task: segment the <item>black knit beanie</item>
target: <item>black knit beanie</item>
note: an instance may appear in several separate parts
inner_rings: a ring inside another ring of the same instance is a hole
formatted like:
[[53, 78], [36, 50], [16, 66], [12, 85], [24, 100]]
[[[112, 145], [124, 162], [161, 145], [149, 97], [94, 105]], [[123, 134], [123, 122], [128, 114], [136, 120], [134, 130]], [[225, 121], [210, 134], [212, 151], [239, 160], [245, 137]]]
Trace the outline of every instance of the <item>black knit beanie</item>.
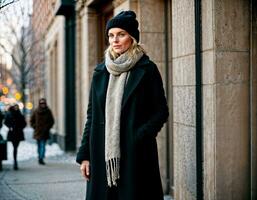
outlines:
[[106, 34], [108, 37], [108, 33], [109, 29], [114, 28], [120, 28], [127, 31], [131, 36], [135, 38], [137, 42], [139, 42], [139, 38], [138, 21], [136, 20], [136, 16], [135, 12], [131, 11], [122, 11], [107, 22], [106, 29]]

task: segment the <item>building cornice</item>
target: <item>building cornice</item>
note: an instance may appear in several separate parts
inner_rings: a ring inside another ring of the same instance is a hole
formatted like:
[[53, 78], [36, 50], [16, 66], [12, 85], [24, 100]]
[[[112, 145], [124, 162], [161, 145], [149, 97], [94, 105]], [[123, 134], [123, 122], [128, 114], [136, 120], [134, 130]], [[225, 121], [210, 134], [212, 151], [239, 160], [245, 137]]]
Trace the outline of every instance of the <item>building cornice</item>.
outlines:
[[86, 0], [77, 0], [76, 5], [76, 9], [75, 7], [76, 11], [80, 12], [78, 11], [82, 10], [85, 6]]
[[127, 0], [113, 0], [113, 4], [114, 8], [118, 7], [120, 5], [126, 1]]

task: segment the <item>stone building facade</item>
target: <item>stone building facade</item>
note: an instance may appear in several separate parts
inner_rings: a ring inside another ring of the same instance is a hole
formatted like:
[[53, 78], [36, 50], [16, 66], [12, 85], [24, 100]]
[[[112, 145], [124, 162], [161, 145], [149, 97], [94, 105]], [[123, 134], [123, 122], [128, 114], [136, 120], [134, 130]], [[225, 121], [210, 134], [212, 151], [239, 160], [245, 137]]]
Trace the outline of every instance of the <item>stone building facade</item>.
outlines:
[[[77, 59], [81, 58], [77, 70], [81, 76], [78, 80], [78, 86], [81, 82], [81, 106], [86, 105], [87, 101], [90, 78], [95, 64], [101, 61], [103, 57], [102, 53], [106, 46], [103, 33], [105, 21], [111, 16], [116, 14], [122, 10], [132, 9], [136, 12], [140, 24], [141, 42], [154, 62], [156, 62], [162, 75], [169, 103], [171, 116], [167, 125], [158, 136], [160, 164], [165, 191], [178, 200], [197, 199], [256, 199], [256, 193], [256, 82], [255, 78], [256, 63], [253, 58], [256, 53], [255, 37], [256, 33], [256, 6], [253, 2], [240, 0], [234, 1], [204, 0], [200, 1], [174, 0], [135, 0], [97, 1], [89, 0], [80, 2], [78, 13], [80, 32], [78, 52]], [[201, 2], [198, 8], [195, 2]], [[85, 109], [80, 119], [85, 116]], [[200, 19], [197, 23], [197, 14]], [[200, 107], [201, 113], [196, 109]], [[197, 79], [201, 81], [199, 86]]]
[[[162, 76], [169, 105], [170, 113], [169, 121], [158, 135], [159, 158], [162, 178], [165, 193], [172, 196], [177, 200], [230, 200], [257, 199], [257, 193], [257, 116], [257, 63], [256, 59], [257, 45], [257, 6], [255, 1], [249, 0], [194, 0], [102, 0], [78, 0], [75, 5], [76, 17], [76, 38], [75, 45], [76, 49], [75, 82], [76, 93], [74, 116], [76, 120], [76, 148], [80, 145], [81, 135], [86, 117], [86, 111], [91, 77], [95, 65], [103, 60], [103, 53], [108, 44], [104, 35], [105, 24], [108, 19], [122, 10], [134, 10], [137, 14], [137, 18], [140, 24], [140, 40], [150, 57], [158, 66]], [[65, 139], [66, 129], [64, 124], [65, 86], [65, 47], [65, 18], [61, 16], [55, 16], [47, 31], [46, 38], [48, 81], [47, 94], [56, 94], [51, 102], [51, 106], [58, 107], [57, 115], [60, 122], [56, 131]]]
[[63, 16], [56, 16], [56, 0], [49, 0], [45, 1], [33, 1], [33, 8], [32, 23], [34, 31], [34, 36], [36, 41], [40, 41], [35, 46], [35, 52], [39, 50], [43, 53], [41, 62], [36, 66], [33, 72], [33, 76], [31, 82], [32, 86], [31, 97], [33, 101], [34, 107], [37, 107], [39, 98], [46, 98], [55, 118], [55, 123], [53, 128], [51, 131], [53, 138], [60, 144], [63, 149], [65, 149], [64, 141], [65, 135], [65, 113], [64, 104], [65, 100], [64, 87], [64, 80], [65, 44], [64, 33], [65, 35], [65, 20]]
[[[53, 5], [54, 1], [52, 0], [49, 0], [45, 1], [34, 1], [33, 6], [33, 13], [31, 17], [31, 21], [33, 29], [33, 41], [35, 41], [35, 45], [33, 45], [33, 49], [34, 48], [32, 52], [37, 54], [35, 59], [32, 59], [33, 65], [35, 66], [31, 73], [30, 74], [30, 96], [35, 107], [36, 106], [37, 106], [39, 98], [46, 96], [45, 81], [45, 65], [44, 44], [44, 40], [49, 26], [52, 22], [53, 16], [54, 18]], [[33, 58], [36, 55], [32, 55]]]

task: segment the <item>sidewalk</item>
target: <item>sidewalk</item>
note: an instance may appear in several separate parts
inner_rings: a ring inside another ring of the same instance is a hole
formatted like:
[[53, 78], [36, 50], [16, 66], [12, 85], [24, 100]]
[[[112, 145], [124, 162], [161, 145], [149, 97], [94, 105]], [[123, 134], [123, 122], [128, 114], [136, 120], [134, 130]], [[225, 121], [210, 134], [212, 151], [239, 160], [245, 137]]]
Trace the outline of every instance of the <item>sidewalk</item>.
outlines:
[[[27, 126], [24, 130], [26, 140], [20, 143], [18, 151], [18, 159], [19, 171], [13, 171], [13, 158], [12, 153], [13, 149], [12, 144], [8, 141], [8, 160], [2, 162], [3, 164], [3, 171], [0, 171], [0, 199], [3, 200], [76, 200], [85, 200], [86, 182], [82, 177], [80, 173], [79, 167], [75, 162], [75, 155], [70, 154], [66, 154], [61, 150], [57, 144], [47, 145], [46, 148], [46, 160], [45, 158], [46, 165], [44, 166], [38, 164], [37, 155], [37, 146], [35, 140], [32, 138], [33, 130]], [[6, 127], [2, 127], [1, 132], [2, 136], [6, 139], [7, 131]]]
[[20, 167], [18, 171], [14, 171], [11, 164], [3, 164], [3, 170], [0, 174], [0, 199], [3, 200], [72, 200], [81, 200], [85, 199], [85, 194], [86, 182], [81, 176], [78, 165], [74, 161], [74, 156], [65, 154], [65, 155], [46, 158], [46, 166], [38, 165], [37, 160], [21, 161], [18, 166]]
[[[20, 142], [18, 150], [18, 161], [23, 161], [33, 159], [37, 159], [37, 147], [36, 142], [33, 138], [33, 129], [29, 127], [27, 127], [24, 129], [25, 141]], [[47, 144], [46, 147], [46, 157], [51, 157], [64, 154], [64, 153], [57, 144], [53, 144], [51, 145]], [[12, 142], [8, 142], [8, 159], [7, 161], [3, 161], [3, 164], [12, 164], [13, 162], [13, 154], [12, 156], [13, 151], [13, 147], [11, 143]], [[0, 132], [4, 139], [6, 139], [8, 130], [4, 125], [0, 131]]]
[[[35, 140], [32, 139], [33, 130], [27, 127], [24, 131], [26, 140], [20, 143], [18, 154], [19, 171], [13, 171], [12, 145], [8, 141], [8, 160], [3, 162], [3, 171], [0, 171], [0, 200], [84, 200], [86, 192], [86, 182], [80, 173], [79, 167], [75, 162], [75, 155], [64, 153], [57, 144], [47, 145], [46, 148], [46, 166], [39, 165], [37, 159], [37, 150]], [[2, 128], [1, 133], [5, 139], [6, 137], [7, 129]], [[165, 196], [163, 200], [171, 200], [170, 196]]]

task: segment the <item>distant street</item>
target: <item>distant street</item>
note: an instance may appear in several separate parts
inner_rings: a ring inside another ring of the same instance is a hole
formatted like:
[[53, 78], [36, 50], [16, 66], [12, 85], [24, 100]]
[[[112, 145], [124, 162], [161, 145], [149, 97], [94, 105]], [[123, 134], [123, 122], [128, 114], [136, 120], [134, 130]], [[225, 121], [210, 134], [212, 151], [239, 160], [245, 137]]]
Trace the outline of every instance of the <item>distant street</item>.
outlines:
[[[75, 154], [66, 154], [61, 150], [57, 144], [47, 145], [46, 164], [45, 166], [39, 165], [37, 159], [36, 144], [32, 137], [32, 129], [26, 127], [25, 131], [26, 141], [21, 142], [20, 144], [18, 156], [19, 164], [19, 170], [14, 172], [12, 164], [13, 163], [12, 154], [12, 146], [10, 142], [8, 142], [8, 160], [3, 162], [3, 170], [0, 174], [0, 199], [3, 200], [76, 200], [81, 200], [85, 198], [86, 181], [80, 175], [79, 167], [75, 162]], [[1, 132], [5, 139], [6, 136], [6, 131], [4, 127]]]
[[[19, 164], [19, 171], [13, 171], [12, 146], [8, 141], [8, 160], [3, 162], [3, 171], [0, 171], [0, 200], [84, 200], [86, 192], [86, 182], [82, 177], [80, 173], [79, 166], [75, 162], [75, 154], [64, 153], [57, 144], [47, 145], [46, 161], [46, 165], [44, 166], [38, 164], [36, 149], [36, 144], [32, 137], [34, 131], [28, 127], [25, 130], [26, 141], [20, 143], [18, 156]], [[7, 129], [4, 126], [1, 130], [1, 134], [6, 138]], [[163, 200], [171, 200], [170, 196], [165, 196]]]
[[[37, 159], [37, 147], [36, 142], [33, 138], [33, 130], [31, 127], [27, 127], [24, 129], [25, 141], [20, 142], [20, 144], [18, 150], [18, 161], [23, 161]], [[46, 147], [46, 157], [51, 157], [64, 154], [64, 153], [57, 144], [53, 143], [54, 144], [47, 144]], [[12, 164], [13, 162], [13, 157], [12, 153], [13, 149], [12, 145], [9, 141], [8, 143], [8, 159], [7, 161], [3, 161], [3, 164]], [[3, 126], [0, 132], [4, 139], [8, 138], [7, 137], [7, 133], [8, 129], [6, 126]]]
[[37, 160], [21, 161], [19, 164], [20, 169], [18, 171], [14, 171], [11, 164], [4, 164], [2, 173], [0, 171], [0, 199], [3, 200], [72, 200], [80, 200], [84, 199], [85, 195], [85, 189], [86, 184], [80, 174], [79, 167], [73, 162], [74, 156], [68, 155], [63, 155], [45, 159], [47, 163], [46, 166], [38, 165]]

